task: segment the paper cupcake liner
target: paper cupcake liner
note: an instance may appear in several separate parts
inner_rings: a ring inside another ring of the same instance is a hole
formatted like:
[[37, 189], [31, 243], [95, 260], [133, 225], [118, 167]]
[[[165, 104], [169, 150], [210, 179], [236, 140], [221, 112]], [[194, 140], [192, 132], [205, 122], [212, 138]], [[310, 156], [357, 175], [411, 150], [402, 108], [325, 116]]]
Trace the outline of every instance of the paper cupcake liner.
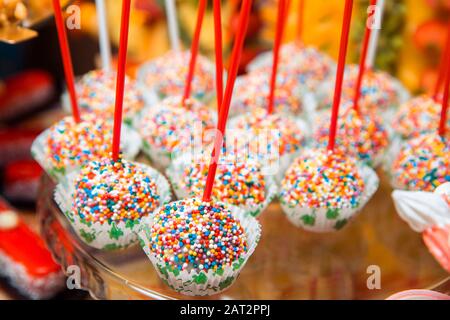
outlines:
[[[187, 190], [181, 186], [179, 182], [181, 181], [183, 176], [184, 170], [189, 164], [192, 160], [191, 154], [184, 154], [174, 160], [166, 170], [166, 175], [171, 183], [173, 187], [174, 192], [178, 199], [190, 198], [191, 197], [198, 196]], [[255, 217], [261, 214], [273, 200], [277, 196], [278, 192], [278, 188], [272, 176], [265, 176], [264, 178], [266, 183], [265, 194], [265, 200], [259, 204], [249, 205], [239, 205], [238, 207], [248, 214]]]
[[358, 168], [360, 174], [365, 184], [364, 191], [357, 207], [353, 208], [311, 208], [299, 206], [292, 206], [288, 204], [280, 196], [280, 202], [283, 210], [291, 223], [306, 230], [319, 233], [338, 231], [346, 225], [366, 204], [374, 194], [378, 188], [379, 184], [379, 179], [374, 170], [367, 166], [363, 165], [359, 165]]
[[[75, 191], [75, 183], [78, 173], [72, 172], [56, 186], [54, 197], [60, 209], [68, 219], [76, 233], [82, 241], [91, 247], [104, 250], [112, 250], [123, 249], [138, 242], [138, 238], [137, 234], [140, 229], [140, 221], [133, 221], [113, 223], [88, 222], [77, 215], [72, 213], [73, 196]], [[152, 168], [138, 163], [134, 163], [144, 170], [155, 181], [160, 199], [160, 206], [170, 202], [171, 198], [170, 186], [168, 182], [162, 174]]]
[[437, 226], [431, 227], [426, 229], [422, 234], [422, 238], [429, 251], [440, 265], [445, 270], [450, 274], [450, 224], [442, 227]]
[[154, 254], [150, 250], [150, 229], [153, 223], [153, 217], [148, 217], [142, 221], [142, 228], [139, 234], [141, 241], [141, 246], [155, 268], [162, 281], [168, 285], [173, 290], [188, 296], [204, 296], [217, 294], [225, 290], [233, 284], [251, 255], [252, 255], [259, 241], [261, 234], [261, 226], [255, 218], [250, 216], [240, 209], [232, 206], [228, 206], [232, 211], [233, 216], [240, 221], [245, 233], [248, 244], [248, 252], [237, 261], [233, 262], [231, 266], [227, 266], [218, 271], [209, 270], [195, 271], [197, 270], [183, 271], [169, 267]]
[[[52, 155], [46, 153], [46, 143], [51, 129], [47, 129], [38, 136], [33, 143], [31, 149], [31, 153], [33, 157], [53, 180], [58, 181], [63, 180], [65, 175], [80, 169], [82, 164], [75, 166], [68, 166], [61, 169], [55, 167], [52, 163], [51, 159]], [[122, 127], [121, 138], [121, 149], [123, 153], [123, 157], [128, 160], [134, 160], [141, 148], [141, 139], [138, 133], [128, 126], [124, 124]]]

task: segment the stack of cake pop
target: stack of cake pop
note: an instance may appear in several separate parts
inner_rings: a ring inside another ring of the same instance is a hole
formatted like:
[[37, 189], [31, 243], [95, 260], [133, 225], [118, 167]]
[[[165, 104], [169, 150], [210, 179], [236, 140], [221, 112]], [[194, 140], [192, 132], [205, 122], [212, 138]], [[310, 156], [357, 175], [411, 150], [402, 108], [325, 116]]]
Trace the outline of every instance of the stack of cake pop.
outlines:
[[[238, 149], [249, 149], [252, 154], [256, 155], [263, 164], [270, 167], [277, 166], [276, 179], [280, 179], [291, 162], [293, 158], [304, 145], [308, 131], [307, 127], [302, 120], [291, 117], [275, 108], [282, 107], [292, 112], [295, 107], [296, 102], [289, 98], [290, 89], [286, 87], [277, 92], [278, 84], [277, 79], [279, 54], [287, 10], [285, 1], [279, 1], [273, 60], [268, 90], [254, 91], [250, 88], [248, 94], [253, 96], [248, 103], [249, 111], [233, 119], [230, 123], [230, 129], [236, 132], [241, 132], [240, 136], [246, 138], [246, 141], [238, 140]], [[262, 97], [263, 107], [259, 107], [257, 103], [253, 103], [261, 93], [269, 93]], [[279, 92], [285, 92], [284, 99], [277, 100]], [[289, 85], [295, 85], [295, 81], [290, 81]], [[262, 77], [262, 73], [257, 76]]]
[[313, 149], [305, 150], [294, 162], [289, 168], [281, 184], [280, 199], [282, 207], [290, 221], [295, 225], [314, 232], [327, 232], [341, 229], [367, 202], [378, 188], [378, 178], [373, 170], [344, 153], [335, 147], [336, 134], [345, 62], [353, 1], [347, 0], [345, 4], [343, 28], [342, 29], [340, 49], [331, 119], [330, 123], [328, 149]]
[[249, 17], [252, 1], [244, 0], [242, 4], [238, 31], [233, 50], [229, 76], [226, 87], [217, 128], [220, 133], [216, 137], [203, 198], [192, 198], [176, 201], [166, 205], [159, 209], [154, 216], [149, 216], [140, 234], [144, 251], [165, 283], [174, 290], [187, 295], [209, 295], [216, 294], [226, 289], [233, 283], [248, 259], [255, 249], [259, 240], [261, 230], [258, 221], [237, 207], [216, 200], [211, 198], [214, 181], [223, 141], [234, 82], [236, 77]]
[[[120, 42], [114, 117], [111, 153], [96, 160], [90, 159], [79, 171], [66, 175], [56, 187], [55, 200], [72, 225], [79, 237], [87, 244], [97, 249], [112, 250], [125, 248], [137, 242], [137, 234], [140, 224], [140, 220], [151, 214], [159, 207], [170, 201], [171, 196], [169, 184], [162, 175], [155, 170], [142, 164], [135, 164], [121, 158], [120, 149], [125, 82], [125, 72], [130, 4], [130, 0], [124, 0], [123, 5], [123, 11]], [[105, 141], [98, 141], [94, 148], [109, 144]], [[59, 10], [56, 14], [61, 14]]]

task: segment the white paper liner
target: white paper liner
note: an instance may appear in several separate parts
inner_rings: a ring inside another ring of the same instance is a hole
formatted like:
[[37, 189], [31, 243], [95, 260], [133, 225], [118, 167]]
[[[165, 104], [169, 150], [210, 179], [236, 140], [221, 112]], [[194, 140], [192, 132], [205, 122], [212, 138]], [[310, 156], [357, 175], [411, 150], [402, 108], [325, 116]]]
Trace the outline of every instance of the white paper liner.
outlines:
[[[50, 129], [46, 129], [34, 141], [31, 148], [31, 153], [33, 157], [46, 172], [49, 176], [57, 182], [63, 179], [65, 175], [80, 169], [82, 165], [74, 166], [68, 166], [61, 170], [54, 167], [51, 160], [52, 155], [46, 153], [46, 144], [50, 133]], [[141, 139], [138, 133], [128, 125], [123, 124], [121, 134], [121, 150], [123, 153], [123, 158], [129, 160], [134, 160], [141, 148]]]
[[[166, 174], [173, 187], [174, 192], [178, 199], [191, 198], [189, 197], [200, 196], [194, 194], [180, 185], [180, 180], [181, 182], [183, 178], [184, 169], [193, 161], [190, 154], [183, 154], [183, 155], [175, 159], [166, 170]], [[272, 176], [265, 176], [264, 178], [266, 186], [265, 191], [265, 200], [261, 203], [250, 205], [239, 205], [238, 207], [245, 211], [246, 213], [251, 215], [255, 217], [261, 214], [278, 194], [278, 188]]]
[[[130, 246], [138, 241], [137, 233], [140, 227], [140, 221], [126, 223], [123, 221], [116, 223], [87, 222], [77, 215], [72, 213], [72, 209], [74, 200], [73, 198], [75, 190], [75, 181], [79, 173], [74, 172], [66, 176], [56, 187], [54, 197], [60, 209], [68, 219], [79, 238], [88, 245], [96, 249], [111, 250], [122, 249]], [[154, 169], [143, 164], [135, 163], [135, 165], [141, 168], [155, 181], [157, 188], [157, 192], [160, 197], [160, 206], [170, 202], [171, 196], [170, 185], [164, 176]]]
[[256, 248], [261, 236], [261, 227], [257, 219], [247, 214], [242, 210], [237, 207], [226, 205], [230, 209], [235, 219], [239, 220], [247, 239], [248, 247], [248, 251], [237, 261], [233, 262], [231, 266], [227, 266], [223, 268], [223, 272], [219, 273], [212, 270], [204, 271], [198, 271], [193, 269], [189, 271], [180, 271], [169, 268], [152, 253], [149, 248], [150, 244], [150, 229], [154, 222], [152, 216], [147, 217], [142, 222], [142, 228], [139, 234], [142, 248], [152, 263], [161, 279], [173, 290], [188, 296], [204, 296], [217, 294], [225, 290], [233, 284], [242, 269]]
[[444, 199], [442, 194], [446, 194], [450, 197], [450, 181], [439, 186], [434, 192], [414, 191], [394, 190], [392, 196], [397, 212], [402, 219], [409, 224], [412, 229], [417, 232], [422, 232], [429, 228], [434, 226], [443, 227], [450, 224], [450, 207]]
[[282, 197], [280, 197], [280, 202], [283, 210], [287, 216], [291, 223], [306, 230], [319, 233], [338, 231], [348, 223], [367, 203], [377, 190], [379, 185], [379, 179], [374, 170], [367, 166], [363, 165], [358, 165], [358, 170], [365, 184], [363, 193], [357, 207], [353, 208], [344, 208], [340, 209], [330, 208], [311, 208], [299, 206], [292, 206], [286, 203]]

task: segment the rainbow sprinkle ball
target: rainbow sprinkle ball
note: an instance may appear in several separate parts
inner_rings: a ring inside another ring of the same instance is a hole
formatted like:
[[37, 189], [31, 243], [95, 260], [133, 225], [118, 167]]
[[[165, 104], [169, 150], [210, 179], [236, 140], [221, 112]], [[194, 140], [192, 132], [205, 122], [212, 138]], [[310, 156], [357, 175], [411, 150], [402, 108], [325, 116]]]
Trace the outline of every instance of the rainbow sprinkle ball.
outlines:
[[[82, 76], [76, 83], [77, 98], [79, 107], [82, 112], [94, 113], [101, 117], [112, 118], [114, 114], [116, 81], [117, 75], [116, 71], [94, 70]], [[126, 123], [131, 123], [132, 119], [142, 110], [145, 104], [143, 94], [136, 82], [127, 76], [125, 79], [124, 106], [124, 118]], [[66, 91], [62, 97], [63, 107], [68, 113], [71, 109], [71, 106], [68, 94]]]
[[448, 139], [439, 135], [437, 132], [421, 135], [404, 143], [391, 165], [390, 169], [392, 186], [397, 189], [416, 191], [432, 191], [440, 185], [450, 181], [450, 145]]
[[[190, 59], [190, 51], [170, 51], [158, 58], [143, 64], [138, 71], [137, 80], [153, 94], [154, 94], [160, 99], [164, 99], [168, 97], [177, 96], [182, 96], [185, 88]], [[201, 55], [198, 55], [195, 68], [191, 94], [195, 98], [201, 101], [206, 102], [210, 101], [214, 96], [215, 82], [215, 66], [209, 59]]]
[[120, 159], [115, 161], [110, 158], [103, 158], [100, 160], [91, 162], [82, 168], [80, 172], [68, 175], [66, 180], [62, 181], [56, 188], [55, 199], [62, 211], [67, 217], [78, 235], [86, 244], [97, 249], [112, 250], [125, 248], [137, 242], [137, 234], [141, 221], [150, 215], [162, 205], [169, 202], [171, 198], [170, 187], [167, 181], [159, 172], [145, 165], [131, 162]]
[[281, 185], [280, 199], [282, 207], [288, 218], [295, 225], [314, 232], [327, 232], [339, 230], [365, 205], [378, 188], [379, 180], [375, 172], [369, 167], [358, 163], [356, 159], [349, 157], [337, 150], [333, 152], [325, 149], [308, 149], [299, 156], [287, 171]]
[[[217, 169], [212, 197], [215, 201], [221, 201], [238, 207], [253, 216], [259, 216], [277, 194], [277, 186], [272, 176], [264, 174], [262, 166], [257, 160], [247, 154], [244, 158], [235, 153], [230, 152], [221, 155]], [[210, 153], [205, 152], [202, 156], [197, 159], [192, 159], [189, 154], [182, 155], [174, 160], [166, 172], [178, 198], [197, 197], [201, 196], [205, 187], [209, 167]]]
[[[388, 147], [389, 139], [388, 133], [382, 123], [382, 120], [375, 114], [362, 110], [356, 111], [353, 106], [347, 104], [347, 106], [340, 116], [336, 138], [336, 148], [342, 152], [363, 162], [372, 167], [377, 167], [383, 159], [384, 153]], [[327, 111], [321, 113], [317, 122], [318, 124], [313, 134], [314, 143], [319, 147], [327, 147], [329, 136], [330, 113]]]
[[238, 276], [241, 270], [256, 247], [260, 237], [261, 228], [256, 219], [247, 215], [240, 209], [221, 202], [205, 202], [197, 198], [191, 198], [170, 203], [161, 207], [143, 228], [139, 234], [142, 241], [143, 249], [156, 269], [159, 275], [166, 284], [175, 291], [192, 296], [200, 296], [217, 294], [231, 286]]
[[273, 168], [275, 179], [280, 182], [287, 167], [290, 165], [293, 159], [305, 144], [308, 131], [306, 124], [301, 120], [286, 116], [285, 114], [277, 113], [268, 114], [265, 108], [255, 108], [250, 111], [242, 115], [231, 120], [228, 132], [234, 131], [234, 135], [239, 138], [237, 142], [238, 149], [248, 150], [253, 155], [265, 166], [269, 168]]
[[[113, 122], [97, 116], [93, 114], [83, 114], [81, 122], [76, 123], [72, 117], [66, 117], [39, 135], [33, 143], [31, 150], [34, 158], [45, 170], [49, 175], [57, 181], [64, 179], [65, 174], [78, 170], [82, 166], [92, 161], [108, 156], [111, 151], [111, 144], [113, 128]], [[135, 132], [124, 125], [121, 145], [124, 151], [124, 157], [128, 159], [133, 159], [138, 153], [140, 149], [140, 137]]]
[[164, 99], [156, 105], [145, 109], [142, 114], [141, 120], [136, 124], [136, 128], [143, 140], [143, 150], [154, 162], [159, 167], [165, 169], [176, 155], [191, 150], [196, 143], [205, 144], [212, 142], [205, 139], [212, 139], [213, 135], [206, 135], [207, 131], [215, 129], [216, 117], [216, 112], [206, 106], [197, 100], [192, 98], [186, 100], [183, 106], [181, 102], [182, 100], [181, 96], [177, 96]]

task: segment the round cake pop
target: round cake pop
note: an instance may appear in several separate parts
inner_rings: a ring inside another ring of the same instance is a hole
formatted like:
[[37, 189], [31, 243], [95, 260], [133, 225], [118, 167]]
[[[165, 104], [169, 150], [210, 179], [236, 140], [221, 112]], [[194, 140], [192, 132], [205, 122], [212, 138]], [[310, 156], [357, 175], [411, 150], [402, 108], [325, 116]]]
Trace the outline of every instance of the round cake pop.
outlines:
[[[260, 214], [277, 194], [277, 188], [275, 183], [271, 176], [264, 174], [263, 166], [255, 159], [250, 156], [242, 157], [238, 154], [234, 153], [226, 153], [220, 157], [211, 198], [242, 208], [246, 212], [254, 216]], [[197, 159], [192, 159], [188, 153], [174, 160], [167, 170], [167, 174], [172, 183], [176, 194], [178, 198], [197, 197], [202, 195], [205, 188], [208, 173], [210, 157], [211, 153], [206, 152]]]
[[211, 109], [194, 99], [187, 99], [183, 105], [180, 96], [166, 98], [156, 105], [146, 109], [142, 113], [142, 118], [137, 125], [137, 129], [143, 139], [144, 150], [152, 160], [156, 162], [162, 167], [166, 167], [170, 162], [175, 153], [181, 153], [191, 146], [195, 140], [195, 136], [198, 132], [201, 142], [203, 142], [204, 131], [214, 129], [215, 125], [216, 113]]
[[[257, 70], [240, 77], [237, 79], [230, 110], [230, 116], [240, 115], [251, 110], [256, 107], [267, 108], [269, 92], [270, 92], [270, 79], [267, 72], [263, 70]], [[277, 112], [283, 112], [298, 115], [303, 111], [303, 96], [301, 88], [298, 83], [297, 79], [293, 77], [291, 73], [286, 70], [278, 70], [275, 92], [274, 107]]]
[[[381, 161], [388, 144], [389, 139], [387, 131], [382, 124], [382, 120], [375, 114], [355, 110], [353, 107], [343, 109], [343, 114], [339, 116], [338, 128], [336, 138], [336, 147], [344, 153], [360, 160], [370, 166], [376, 167]], [[320, 113], [317, 122], [317, 127], [313, 134], [314, 143], [321, 147], [326, 147], [329, 139], [330, 121], [331, 114], [327, 111], [326, 113]]]
[[[403, 139], [409, 139], [425, 133], [430, 133], [436, 131], [436, 124], [439, 123], [441, 108], [441, 103], [434, 100], [431, 96], [425, 95], [420, 95], [402, 104], [392, 120], [392, 127], [397, 134]], [[450, 128], [450, 117], [448, 117], [448, 125]], [[450, 138], [450, 133], [447, 133], [447, 138]]]
[[[49, 175], [58, 180], [66, 174], [74, 170], [91, 161], [96, 160], [108, 155], [111, 151], [111, 144], [113, 128], [112, 121], [97, 117], [93, 114], [84, 114], [81, 122], [77, 123], [71, 116], [66, 117], [39, 135], [33, 144], [32, 149], [32, 154]], [[140, 147], [140, 138], [135, 132], [124, 126], [122, 145], [125, 158], [133, 159], [138, 154]]]
[[248, 259], [255, 249], [260, 237], [260, 226], [256, 219], [247, 215], [240, 209], [221, 202], [205, 202], [197, 198], [191, 198], [170, 203], [160, 208], [154, 216], [149, 217], [148, 222], [139, 234], [143, 243], [143, 248], [163, 280], [175, 291], [191, 296], [216, 294], [231, 286]]
[[144, 165], [130, 162], [119, 158], [116, 162], [110, 158], [103, 158], [99, 160], [89, 162], [80, 172], [69, 175], [67, 179], [58, 185], [55, 198], [62, 210], [68, 217], [77, 233], [83, 241], [94, 248], [109, 250], [125, 248], [137, 242], [138, 238], [136, 233], [139, 229], [140, 220], [151, 214], [160, 206], [170, 201], [170, 186], [163, 176], [153, 169]]
[[306, 126], [299, 120], [294, 120], [281, 114], [277, 113], [268, 114], [265, 108], [254, 108], [253, 110], [233, 119], [230, 123], [230, 128], [235, 134], [236, 138], [244, 138], [244, 141], [241, 140], [237, 141], [238, 145], [238, 150], [243, 148], [247, 149], [261, 161], [264, 165], [268, 163], [271, 166], [276, 165], [275, 161], [279, 161], [279, 166], [276, 171], [276, 177], [280, 179], [291, 162], [292, 158], [304, 145], [306, 141]]
[[295, 225], [314, 232], [327, 232], [341, 229], [365, 204], [377, 189], [378, 185], [378, 178], [373, 170], [366, 166], [360, 166], [354, 158], [349, 157], [338, 151], [333, 152], [325, 149], [308, 149], [289, 167], [281, 184], [280, 198], [283, 209], [291, 222]]
[[[285, 71], [291, 73], [298, 83], [309, 90], [314, 90], [323, 82], [328, 80], [334, 75], [335, 64], [333, 60], [313, 47], [306, 47], [296, 42], [292, 42], [281, 46], [279, 54], [279, 71]], [[273, 50], [259, 55], [248, 65], [247, 69], [251, 72], [258, 71], [269, 74], [273, 63]]]
[[[116, 81], [117, 75], [115, 71], [94, 70], [85, 74], [77, 81], [76, 85], [77, 97], [80, 111], [85, 112], [92, 112], [108, 118], [112, 118], [114, 111], [115, 99]], [[134, 80], [127, 77], [125, 79], [124, 104], [124, 116], [127, 122], [135, 117], [137, 113], [141, 111], [144, 106], [144, 101], [142, 93]], [[66, 110], [70, 110], [70, 102], [67, 92], [63, 96], [63, 106]]]
[[[365, 71], [361, 87], [361, 94], [359, 102], [360, 108], [369, 111], [389, 111], [392, 107], [396, 107], [408, 98], [408, 93], [397, 80], [385, 72], [379, 71], [374, 71], [369, 69]], [[342, 90], [342, 100], [352, 100], [354, 96], [357, 78], [359, 69], [358, 65], [349, 65], [346, 68]], [[330, 108], [333, 102], [334, 90], [332, 82], [324, 84], [319, 90], [318, 97], [318, 108]]]
[[416, 191], [432, 191], [439, 185], [450, 181], [450, 145], [447, 138], [441, 136], [436, 132], [422, 135], [405, 142], [392, 163], [390, 168], [391, 176], [391, 182], [394, 188], [398, 189]]
[[[170, 51], [158, 58], [144, 64], [138, 71], [138, 80], [145, 86], [154, 92], [161, 99], [174, 96], [183, 96], [190, 59], [190, 51], [179, 52], [175, 51]], [[191, 93], [194, 98], [203, 101], [207, 101], [214, 96], [215, 80], [215, 69], [214, 64], [202, 55], [198, 55], [195, 67]]]

